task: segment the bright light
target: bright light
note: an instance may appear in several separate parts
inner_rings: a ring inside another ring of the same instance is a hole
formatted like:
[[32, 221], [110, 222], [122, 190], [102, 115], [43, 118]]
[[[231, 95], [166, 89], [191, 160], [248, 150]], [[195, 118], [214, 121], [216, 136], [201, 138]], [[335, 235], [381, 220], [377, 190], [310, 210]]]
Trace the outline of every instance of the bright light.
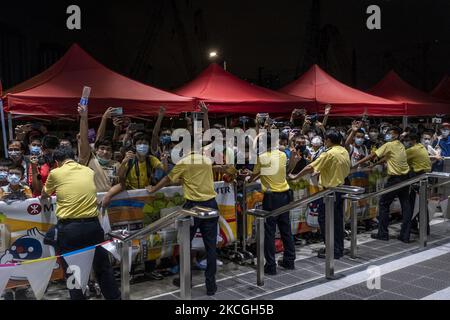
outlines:
[[210, 53], [209, 51], [209, 56], [210, 58], [214, 58], [218, 56], [218, 53], [215, 51], [211, 51]]

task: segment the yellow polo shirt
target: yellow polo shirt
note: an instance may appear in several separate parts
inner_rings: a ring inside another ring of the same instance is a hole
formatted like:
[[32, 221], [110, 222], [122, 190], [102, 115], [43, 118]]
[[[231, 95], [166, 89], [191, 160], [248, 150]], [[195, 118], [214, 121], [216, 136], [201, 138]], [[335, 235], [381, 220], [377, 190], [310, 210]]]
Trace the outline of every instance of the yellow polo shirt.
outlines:
[[398, 140], [394, 140], [396, 141], [387, 142], [374, 152], [378, 158], [385, 158], [387, 163], [387, 171], [388, 175], [393, 176], [397, 176], [404, 175], [408, 174], [409, 170], [409, 164], [408, 166], [406, 151], [404, 145]]
[[191, 153], [183, 158], [176, 164], [168, 175], [168, 178], [173, 182], [181, 180], [184, 196], [187, 200], [196, 201], [205, 201], [210, 200], [216, 197], [214, 186], [212, 163], [210, 159], [198, 153]]
[[431, 161], [427, 150], [422, 144], [418, 143], [417, 144], [407, 149], [406, 150], [407, 157], [407, 161], [409, 165], [414, 172], [420, 172], [422, 171], [427, 172], [431, 172]]
[[[142, 189], [151, 184], [151, 182], [148, 177], [147, 172], [147, 165], [146, 161], [138, 162], [139, 172], [139, 178], [136, 174], [136, 169], [134, 163], [126, 178], [126, 189], [129, 190], [138, 189]], [[158, 168], [163, 170], [163, 166], [159, 159], [153, 156], [149, 156], [150, 166], [151, 171]], [[128, 162], [126, 166], [128, 172]]]
[[351, 166], [349, 153], [344, 147], [336, 145], [321, 154], [315, 161], [310, 164], [314, 170], [316, 172], [320, 173], [319, 180], [319, 185], [324, 188], [335, 187], [344, 184], [345, 178], [349, 175]]
[[48, 194], [56, 193], [56, 216], [60, 219], [73, 219], [98, 217], [97, 205], [96, 188], [94, 181], [94, 171], [87, 167], [72, 161], [68, 161], [61, 167], [51, 170], [43, 190]]
[[283, 192], [289, 190], [289, 185], [286, 179], [286, 168], [287, 158], [285, 153], [278, 150], [274, 150], [263, 153], [259, 156], [256, 164], [252, 173], [256, 174], [261, 173], [260, 178], [263, 192], [270, 188], [271, 192]]

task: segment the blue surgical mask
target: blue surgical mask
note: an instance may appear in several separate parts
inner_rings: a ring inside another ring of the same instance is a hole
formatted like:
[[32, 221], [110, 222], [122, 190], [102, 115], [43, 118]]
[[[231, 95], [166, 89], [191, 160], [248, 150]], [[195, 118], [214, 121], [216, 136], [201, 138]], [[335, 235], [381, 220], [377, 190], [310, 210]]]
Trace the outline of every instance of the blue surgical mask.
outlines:
[[33, 155], [40, 155], [41, 153], [41, 147], [39, 146], [31, 146], [30, 149], [30, 154]]
[[19, 160], [22, 156], [22, 152], [20, 151], [8, 151], [8, 154], [11, 159], [15, 161]]
[[160, 137], [160, 140], [161, 144], [166, 145], [170, 144], [171, 142], [171, 136], [167, 135], [164, 135]]
[[109, 164], [110, 162], [110, 160], [101, 158], [99, 157], [97, 157], [97, 159], [99, 163], [101, 166], [105, 166]]
[[8, 182], [12, 185], [18, 185], [20, 182], [20, 176], [16, 174], [9, 174], [7, 178]]
[[441, 131], [443, 137], [446, 138], [449, 136], [450, 132], [450, 130], [446, 129]]
[[6, 171], [0, 171], [0, 181], [6, 181], [8, 176], [8, 172]]
[[356, 138], [355, 140], [355, 144], [358, 146], [360, 146], [364, 143], [364, 139], [362, 138]]
[[392, 135], [390, 134], [386, 134], [384, 138], [386, 142], [390, 142], [392, 139]]
[[147, 144], [139, 144], [137, 145], [136, 146], [136, 150], [138, 154], [143, 155], [147, 155], [149, 151], [149, 145]]

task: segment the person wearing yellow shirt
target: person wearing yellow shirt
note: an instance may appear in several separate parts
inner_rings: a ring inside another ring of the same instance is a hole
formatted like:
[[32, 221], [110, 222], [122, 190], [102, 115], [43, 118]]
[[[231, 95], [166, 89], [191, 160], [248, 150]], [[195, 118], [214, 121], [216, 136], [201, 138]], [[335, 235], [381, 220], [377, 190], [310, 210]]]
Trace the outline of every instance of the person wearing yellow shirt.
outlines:
[[[361, 164], [374, 159], [384, 159], [387, 164], [388, 179], [384, 187], [386, 188], [399, 183], [408, 179], [410, 169], [408, 164], [406, 150], [403, 144], [399, 141], [399, 137], [402, 132], [402, 128], [397, 127], [390, 128], [385, 136], [386, 143], [368, 156], [356, 163], [355, 167]], [[399, 197], [403, 218], [400, 234], [396, 239], [409, 244], [410, 237], [412, 212], [409, 197], [409, 186], [405, 187], [391, 192], [380, 197], [379, 204], [379, 214], [378, 218], [379, 222], [378, 233], [370, 235], [372, 238], [385, 241], [389, 241], [389, 231], [388, 233], [390, 206], [395, 197]]]
[[[41, 199], [46, 200], [54, 193], [56, 194], [56, 215], [58, 222], [56, 227], [57, 233], [57, 245], [62, 255], [71, 252], [104, 243], [104, 231], [101, 226], [98, 217], [96, 188], [93, 170], [74, 161], [74, 153], [71, 147], [60, 146], [55, 151], [53, 157], [59, 167], [54, 169], [50, 173], [41, 194]], [[102, 246], [96, 246], [93, 264], [93, 269], [100, 286], [102, 293], [106, 299], [119, 300], [121, 295], [115, 280], [107, 251]], [[81, 288], [69, 289], [71, 300], [82, 300], [86, 299]]]
[[[182, 208], [189, 209], [195, 206], [199, 206], [206, 207], [218, 210], [218, 206], [215, 198], [217, 194], [214, 187], [213, 168], [211, 159], [195, 151], [183, 153], [187, 155], [177, 162], [169, 174], [163, 178], [154, 186], [147, 186], [146, 189], [151, 194], [172, 183], [181, 181], [184, 197], [187, 200]], [[215, 278], [217, 266], [217, 255], [216, 248], [218, 229], [218, 218], [206, 219], [194, 218], [194, 224], [191, 228], [191, 242], [197, 230], [199, 227], [202, 236], [207, 256], [207, 267], [205, 273], [205, 279], [207, 295], [212, 296], [217, 290], [216, 280]], [[179, 286], [179, 279], [174, 279], [174, 284]], [[194, 143], [192, 135], [191, 142], [191, 146]]]
[[[325, 189], [342, 185], [350, 172], [350, 157], [348, 151], [340, 145], [342, 137], [336, 130], [330, 130], [326, 133], [325, 140], [326, 152], [322, 153], [316, 160], [304, 168], [302, 171], [295, 175], [290, 175], [289, 178], [294, 180], [299, 178], [308, 174], [319, 174], [319, 186], [323, 189]], [[342, 194], [336, 193], [334, 209], [334, 259], [340, 259], [344, 253], [344, 226], [343, 207]], [[325, 234], [325, 209], [323, 199], [321, 199], [316, 202], [318, 210], [318, 217], [321, 233], [324, 241], [326, 241]], [[318, 254], [318, 258], [325, 258], [326, 254], [324, 247]]]
[[[292, 197], [289, 186], [286, 179], [286, 173], [287, 157], [272, 140], [272, 135], [268, 132], [265, 136], [267, 143], [267, 151], [260, 154], [249, 181], [255, 181], [259, 176], [261, 183], [263, 193], [264, 191], [263, 206], [263, 210], [272, 211], [288, 204], [292, 201]], [[266, 274], [273, 275], [277, 274], [275, 256], [275, 234], [277, 224], [281, 235], [284, 249], [283, 258], [278, 261], [278, 265], [286, 269], [295, 269], [294, 261], [296, 256], [294, 242], [291, 229], [289, 210], [275, 217], [268, 217], [265, 221], [264, 252], [266, 263], [264, 270]]]
[[[426, 173], [431, 172], [432, 166], [431, 160], [429, 154], [427, 150], [423, 144], [419, 143], [420, 139], [419, 135], [415, 133], [410, 133], [405, 137], [403, 142], [405, 146], [406, 150], [407, 158], [408, 163], [411, 169], [409, 176], [412, 178], [419, 175]], [[414, 213], [414, 209], [415, 205], [416, 195], [419, 191], [418, 185], [412, 185], [410, 193], [410, 200], [411, 212]], [[418, 232], [418, 215], [412, 220], [412, 228], [411, 228], [413, 232]], [[426, 214], [427, 220], [427, 231], [429, 235], [430, 230], [429, 223], [428, 219], [430, 218]]]

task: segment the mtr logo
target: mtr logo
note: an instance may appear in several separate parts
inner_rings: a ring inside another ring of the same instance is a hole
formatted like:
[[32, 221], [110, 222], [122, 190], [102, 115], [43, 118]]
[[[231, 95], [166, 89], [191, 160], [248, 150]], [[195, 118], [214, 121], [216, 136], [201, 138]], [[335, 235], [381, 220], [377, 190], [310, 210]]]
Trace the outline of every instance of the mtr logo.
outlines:
[[34, 204], [29, 205], [27, 209], [28, 214], [32, 215], [36, 215], [40, 214], [42, 210], [42, 206], [41, 205], [37, 203], [32, 203]]

